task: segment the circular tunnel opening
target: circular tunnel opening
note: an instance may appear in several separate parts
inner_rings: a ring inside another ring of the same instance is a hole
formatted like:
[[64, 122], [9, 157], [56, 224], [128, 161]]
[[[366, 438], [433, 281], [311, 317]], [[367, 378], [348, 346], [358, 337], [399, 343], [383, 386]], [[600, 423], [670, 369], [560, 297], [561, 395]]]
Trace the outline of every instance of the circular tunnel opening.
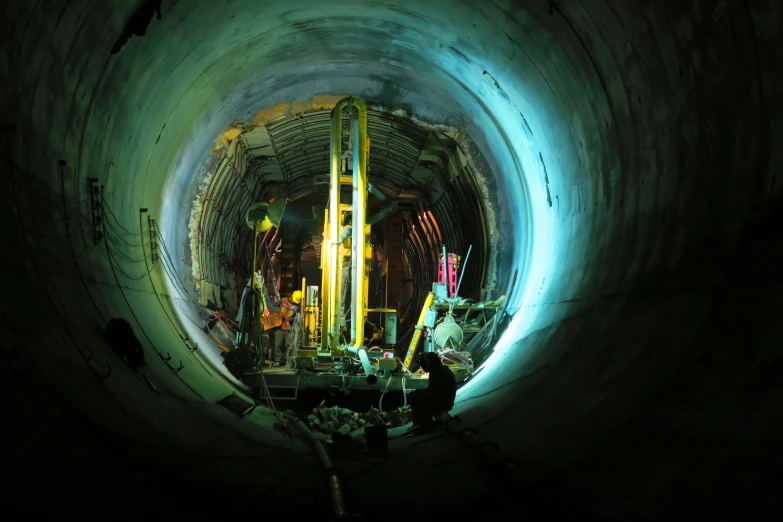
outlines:
[[[494, 313], [470, 314], [472, 304], [481, 307], [502, 293], [496, 261], [500, 256], [499, 219], [501, 195], [486, 188], [495, 177], [473, 141], [462, 131], [430, 123], [422, 123], [378, 105], [368, 111], [368, 137], [371, 143], [368, 165], [371, 260], [367, 308], [377, 311], [367, 313], [365, 345], [372, 350], [394, 349], [400, 361], [405, 358], [423, 304], [435, 281], [443, 283], [439, 298], [461, 296], [454, 316], [461, 326], [454, 351], [463, 351], [471, 358], [459, 378], [464, 382], [489, 354], [492, 336], [502, 333]], [[301, 307], [306, 319], [315, 319], [319, 309], [325, 214], [329, 199], [329, 171], [330, 108], [341, 97], [316, 95], [308, 102], [290, 103], [259, 111], [250, 123], [235, 121], [219, 136], [198, 170], [194, 181], [185, 266], [170, 270], [168, 275], [187, 274], [186, 278], [170, 284], [191, 303], [200, 302], [204, 311], [205, 331], [224, 354], [230, 353], [240, 335], [243, 298], [247, 295], [254, 261], [265, 282], [264, 291], [268, 296], [290, 296], [299, 289], [306, 298]], [[280, 225], [262, 236], [260, 245], [253, 241], [253, 230], [245, 226], [246, 210], [258, 202], [282, 199], [287, 201]], [[350, 178], [352, 171], [352, 131], [349, 119], [343, 130], [342, 176]], [[302, 325], [303, 335], [296, 343], [313, 349], [321, 343], [318, 321]], [[415, 352], [412, 367], [418, 369], [418, 357], [425, 350], [441, 349], [432, 324], [421, 347]], [[443, 279], [443, 247], [454, 259], [449, 286]], [[346, 330], [351, 328], [350, 304], [343, 305]], [[342, 184], [343, 201], [351, 201], [351, 183]], [[296, 370], [295, 352], [289, 352], [288, 370]], [[232, 372], [240, 380], [245, 367]], [[249, 363], [257, 371], [264, 361]], [[275, 341], [269, 336], [270, 353]], [[395, 317], [386, 318], [389, 309]]]
[[[400, 310], [415, 318], [442, 244], [461, 256], [473, 245], [464, 283], [477, 301], [504, 299], [505, 329], [473, 360], [481, 367], [459, 391], [453, 412], [485, 439], [499, 442], [508, 466], [490, 471], [447, 432], [390, 443], [390, 460], [359, 466], [331, 451], [348, 472], [345, 498], [363, 513], [377, 513], [377, 484], [392, 498], [417, 502], [432, 486], [506, 503], [524, 492], [588, 519], [659, 519], [667, 515], [744, 513], [748, 505], [773, 513], [780, 430], [777, 385], [781, 340], [777, 294], [781, 253], [776, 237], [780, 221], [779, 89], [780, 7], [773, 2], [726, 1], [675, 5], [644, 2], [437, 2], [415, 1], [266, 2], [197, 0], [60, 2], [55, 6], [11, 0], [2, 18], [3, 191], [4, 259], [3, 342], [10, 415], [30, 458], [71, 460], [55, 467], [64, 491], [73, 484], [68, 469], [93, 469], [92, 491], [111, 496], [110, 478], [138, 487], [127, 475], [162, 489], [185, 482], [179, 493], [220, 491], [216, 506], [240, 487], [246, 499], [261, 492], [323, 513], [331, 504], [313, 447], [278, 420], [286, 402], [260, 403], [246, 384], [223, 370], [221, 352], [207, 327], [220, 303], [231, 316], [246, 279], [251, 238], [240, 216], [246, 202], [289, 199], [291, 222], [318, 223], [322, 169], [311, 149], [334, 101], [348, 95], [368, 100], [381, 139], [370, 150], [371, 173], [381, 194], [398, 198], [400, 242]], [[102, 331], [111, 317], [128, 320], [146, 357], [144, 378], [108, 345]], [[318, 278], [306, 235], [281, 239], [280, 280], [286, 241], [293, 246], [295, 277]], [[388, 264], [389, 223], [374, 239], [373, 264]], [[451, 498], [429, 496], [421, 511], [455, 510]], [[202, 197], [212, 186], [226, 201]], [[524, 477], [507, 481], [507, 467]], [[111, 471], [100, 463], [122, 461]], [[452, 167], [464, 158], [469, 169]]]

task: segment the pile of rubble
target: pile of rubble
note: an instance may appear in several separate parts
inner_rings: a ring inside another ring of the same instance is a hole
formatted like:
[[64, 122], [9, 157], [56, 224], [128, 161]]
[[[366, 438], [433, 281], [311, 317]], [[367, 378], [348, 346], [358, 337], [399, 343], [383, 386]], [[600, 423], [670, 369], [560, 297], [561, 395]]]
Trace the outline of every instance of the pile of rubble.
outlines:
[[363, 414], [335, 406], [327, 408], [322, 401], [319, 406], [313, 409], [313, 413], [307, 417], [307, 421], [312, 431], [328, 434], [339, 433], [344, 435], [366, 426], [384, 424], [390, 428], [402, 426], [408, 423], [411, 415], [409, 406], [401, 407], [388, 412], [383, 412], [374, 407], [370, 408], [367, 413]]

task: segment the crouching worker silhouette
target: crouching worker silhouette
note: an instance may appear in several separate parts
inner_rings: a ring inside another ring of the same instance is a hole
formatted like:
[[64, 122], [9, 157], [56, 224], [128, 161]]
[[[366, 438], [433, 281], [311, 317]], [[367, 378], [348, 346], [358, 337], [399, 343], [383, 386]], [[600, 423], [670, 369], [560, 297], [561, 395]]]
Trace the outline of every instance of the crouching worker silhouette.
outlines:
[[436, 353], [428, 352], [421, 356], [421, 366], [422, 370], [429, 373], [428, 389], [415, 391], [410, 394], [411, 406], [413, 417], [414, 428], [421, 432], [431, 429], [437, 425], [434, 419], [443, 411], [447, 412], [453, 408], [456, 394], [456, 380], [454, 375], [448, 367], [442, 364], [440, 357]]
[[144, 352], [141, 343], [135, 335], [131, 326], [126, 320], [118, 318], [112, 318], [107, 323], [104, 332], [105, 337], [110, 345], [119, 356], [123, 358], [132, 369], [139, 371], [145, 366]]

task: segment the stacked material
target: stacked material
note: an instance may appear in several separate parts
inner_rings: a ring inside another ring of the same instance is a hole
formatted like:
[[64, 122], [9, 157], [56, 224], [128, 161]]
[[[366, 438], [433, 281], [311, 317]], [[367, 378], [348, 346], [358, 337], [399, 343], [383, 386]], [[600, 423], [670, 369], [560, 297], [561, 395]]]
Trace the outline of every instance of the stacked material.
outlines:
[[338, 433], [346, 435], [366, 426], [383, 424], [391, 428], [404, 425], [409, 422], [410, 407], [403, 407], [387, 412], [383, 412], [373, 407], [363, 414], [335, 406], [327, 408], [322, 401], [319, 406], [313, 409], [313, 413], [306, 418], [312, 431], [328, 434]]

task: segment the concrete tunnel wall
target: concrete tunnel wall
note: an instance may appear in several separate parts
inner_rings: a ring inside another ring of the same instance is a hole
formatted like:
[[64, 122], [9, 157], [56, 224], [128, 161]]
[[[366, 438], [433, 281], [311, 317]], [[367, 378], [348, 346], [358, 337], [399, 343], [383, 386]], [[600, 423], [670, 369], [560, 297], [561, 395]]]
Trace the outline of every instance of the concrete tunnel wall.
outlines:
[[[282, 101], [298, 101], [316, 94], [358, 94], [382, 77], [408, 90], [415, 115], [466, 128], [492, 162], [507, 201], [505, 272], [513, 321], [483, 371], [460, 392], [457, 413], [525, 465], [526, 474], [565, 509], [586, 517], [658, 516], [679, 509], [725, 509], [727, 502], [753, 497], [755, 507], [770, 507], [764, 483], [777, 461], [781, 398], [774, 369], [780, 368], [779, 240], [781, 133], [780, 5], [775, 2], [336, 2], [164, 2], [162, 20], [153, 20], [145, 37], [133, 37], [117, 56], [109, 53], [136, 4], [116, 1], [8, 3], [2, 33], [3, 123], [16, 126], [4, 136], [4, 252], [4, 332], [7, 412], [28, 456], [67, 480], [70, 465], [122, 476], [97, 462], [131, 458], [160, 470], [160, 488], [175, 488], [174, 479], [185, 474], [212, 485], [231, 483], [264, 489], [284, 476], [290, 496], [324, 484], [304, 445], [293, 468], [282, 436], [268, 429], [273, 419], [260, 408], [244, 421], [210, 405], [235, 389], [189, 349], [159, 270], [151, 278], [116, 276], [104, 245], [88, 252], [73, 239], [84, 235], [84, 223], [63, 221], [85, 213], [86, 179], [93, 176], [106, 186], [106, 201], [130, 235], [118, 229], [108, 252], [128, 276], [145, 275], [139, 262], [139, 207], [147, 208], [170, 243], [182, 248], [185, 185], [214, 138], [232, 120]], [[406, 453], [347, 484], [347, 502], [370, 510], [370, 484], [382, 483], [398, 499], [435, 484], [489, 498], [496, 484], [476, 461], [453, 456], [460, 446], [444, 434], [404, 448]], [[107, 317], [128, 315], [131, 304], [161, 396], [153, 394], [102, 343], [99, 330]], [[112, 430], [111, 445], [79, 419], [81, 415]], [[185, 365], [176, 376], [153, 349]], [[58, 159], [66, 159], [62, 191]]]

